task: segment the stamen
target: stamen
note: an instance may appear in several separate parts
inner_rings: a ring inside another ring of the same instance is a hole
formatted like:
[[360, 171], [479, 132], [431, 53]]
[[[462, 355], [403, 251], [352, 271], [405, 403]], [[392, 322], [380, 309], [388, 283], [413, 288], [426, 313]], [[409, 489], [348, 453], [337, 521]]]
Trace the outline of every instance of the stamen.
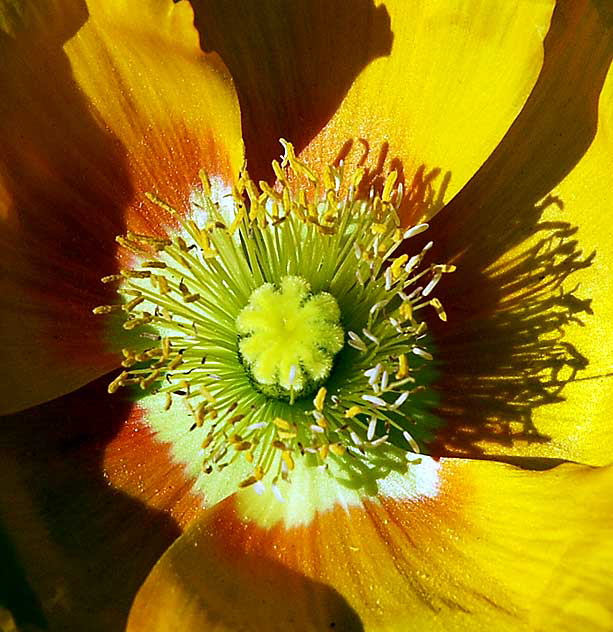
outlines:
[[[395, 254], [406, 241], [428, 229], [426, 222], [407, 228], [401, 226], [398, 209], [405, 191], [397, 171], [387, 173], [381, 190], [366, 186], [364, 167], [347, 176], [342, 165], [327, 167], [320, 176], [297, 157], [292, 144], [282, 139], [283, 157], [271, 165], [278, 181], [254, 183], [244, 171], [226, 199], [235, 206], [233, 218], [221, 211], [206, 173], [200, 172], [201, 188], [193, 192], [193, 209], [204, 220], [197, 222], [155, 195], [147, 194], [147, 199], [172, 217], [178, 228], [172, 239], [129, 232], [116, 241], [131, 253], [138, 264], [102, 278], [103, 283], [118, 283], [118, 302], [93, 308], [96, 315], [124, 314], [123, 329], [137, 331], [140, 349], [123, 348], [122, 371], [108, 386], [110, 394], [125, 386], [162, 395], [164, 412], [183, 404], [188, 412], [185, 429], [202, 455], [202, 476], [227, 476], [236, 461], [248, 462], [252, 474], [235, 482], [237, 488], [270, 489], [282, 503], [281, 489], [305, 458], [321, 466], [355, 472], [355, 459], [373, 459], [369, 468], [392, 449], [415, 454], [421, 449], [412, 432], [416, 424], [409, 412], [419, 399], [413, 396], [428, 386], [420, 375], [421, 361], [409, 362], [409, 353], [428, 361], [434, 359], [426, 325], [419, 316], [427, 306], [444, 322], [448, 317], [439, 299], [431, 295], [454, 265], [422, 265], [432, 241], [417, 254]], [[142, 351], [142, 338], [152, 341], [152, 347]]]
[[373, 416], [370, 419], [367, 431], [367, 437], [368, 441], [372, 441], [375, 435], [377, 422], [377, 418]]
[[321, 412], [323, 409], [327, 391], [326, 387], [320, 387], [314, 400], [314, 405], [317, 411]]
[[371, 395], [365, 394], [366, 395], [362, 395], [362, 399], [372, 404], [376, 407], [383, 407], [383, 408], [387, 406], [387, 402], [383, 399], [379, 397]]

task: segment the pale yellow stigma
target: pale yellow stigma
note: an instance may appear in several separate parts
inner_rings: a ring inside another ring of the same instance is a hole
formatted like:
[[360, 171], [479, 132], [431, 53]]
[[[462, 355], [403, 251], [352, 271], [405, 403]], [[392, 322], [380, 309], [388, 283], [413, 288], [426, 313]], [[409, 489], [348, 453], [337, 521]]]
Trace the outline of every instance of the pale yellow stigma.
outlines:
[[329, 293], [323, 292], [312, 295], [309, 283], [297, 275], [282, 278], [279, 289], [272, 283], [263, 284], [252, 293], [248, 303], [236, 319], [237, 331], [241, 336], [239, 347], [243, 361], [262, 392], [277, 397], [285, 392], [291, 399], [311, 394], [328, 376], [332, 368], [333, 357], [343, 346], [344, 333], [339, 323], [340, 311], [336, 301]]

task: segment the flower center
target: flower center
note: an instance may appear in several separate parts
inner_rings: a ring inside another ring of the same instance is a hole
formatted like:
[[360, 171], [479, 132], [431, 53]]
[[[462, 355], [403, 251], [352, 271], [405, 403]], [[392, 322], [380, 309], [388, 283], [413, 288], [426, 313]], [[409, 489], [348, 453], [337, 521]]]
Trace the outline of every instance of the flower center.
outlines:
[[313, 393], [330, 374], [334, 356], [343, 346], [344, 333], [339, 323], [340, 311], [337, 303], [333, 296], [325, 292], [312, 295], [309, 282], [299, 276], [286, 276], [281, 279], [280, 288], [269, 282], [253, 291], [246, 307], [241, 310], [236, 321], [241, 359], [250, 372], [258, 389], [265, 394], [275, 398], [293, 400]]
[[[270, 484], [274, 492], [279, 481], [289, 481], [297, 460], [332, 472], [354, 490], [411, 464], [438, 422], [430, 411], [433, 401], [428, 386], [432, 379], [430, 342], [420, 313], [430, 307], [444, 321], [445, 311], [432, 292], [444, 274], [453, 271], [453, 266], [421, 263], [432, 243], [411, 254], [405, 252], [408, 240], [427, 229], [426, 223], [403, 229], [397, 213], [403, 194], [395, 172], [390, 172], [380, 193], [364, 184], [364, 169], [347, 178], [342, 167], [328, 167], [320, 177], [298, 160], [290, 143], [283, 141], [285, 153], [281, 162], [272, 162], [278, 180], [274, 188], [261, 181], [259, 190], [244, 172], [232, 194], [234, 209], [229, 221], [213, 195], [208, 177], [201, 173], [202, 189], [192, 198], [196, 207], [180, 213], [151, 194], [147, 198], [172, 215], [179, 227], [170, 238], [129, 233], [116, 240], [134, 255], [135, 266], [102, 279], [104, 283], [118, 282], [119, 303], [94, 308], [95, 314], [123, 313], [123, 326], [141, 342], [123, 350], [125, 370], [108, 386], [111, 393], [123, 386], [136, 387], [150, 398], [163, 398], [163, 411], [180, 408], [179, 423], [184, 424], [206, 475], [225, 477], [239, 487]], [[152, 343], [143, 350], [142, 340]]]

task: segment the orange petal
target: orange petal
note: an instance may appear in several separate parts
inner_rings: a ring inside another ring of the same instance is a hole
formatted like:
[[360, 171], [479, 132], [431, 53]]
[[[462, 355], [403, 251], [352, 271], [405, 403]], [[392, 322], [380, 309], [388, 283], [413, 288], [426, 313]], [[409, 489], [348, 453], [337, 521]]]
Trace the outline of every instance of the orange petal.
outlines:
[[[376, 173], [391, 168], [399, 170], [408, 190], [403, 211], [407, 223], [432, 215], [464, 185], [494, 149], [521, 109], [537, 78], [543, 58], [543, 40], [548, 28], [553, 2], [508, 3], [504, 0], [486, 1], [426, 0], [408, 3], [403, 0], [393, 0], [383, 5], [390, 14], [393, 40], [390, 56], [371, 62], [354, 82], [333, 118], [302, 154], [307, 163], [325, 165], [341, 158], [352, 164], [357, 158]], [[354, 20], [346, 20], [342, 28], [353, 29]], [[319, 71], [324, 77], [333, 70], [324, 66]]]
[[443, 400], [441, 413], [448, 423], [440, 438], [446, 454], [547, 457], [600, 465], [612, 463], [613, 453], [608, 439], [613, 408], [613, 367], [609, 351], [613, 343], [613, 298], [610, 287], [613, 235], [608, 221], [613, 209], [608, 183], [613, 162], [613, 72], [609, 69], [613, 52], [613, 23], [590, 2], [583, 1], [557, 7], [546, 43], [545, 63], [536, 87], [517, 121], [491, 158], [457, 197], [434, 218], [431, 228], [436, 260], [451, 260], [459, 266], [452, 281], [438, 290], [450, 320], [436, 332], [443, 377], [438, 387]]
[[[198, 487], [194, 489], [198, 474], [201, 469], [201, 462], [197, 454], [192, 461], [181, 462], [173, 452], [173, 444], [149, 423], [147, 410], [137, 403], [130, 406], [124, 422], [119, 426], [116, 433], [106, 447], [102, 464], [105, 478], [116, 489], [153, 510], [164, 512], [182, 529], [194, 518], [204, 505], [205, 500]], [[100, 396], [106, 398], [112, 397], [105, 393]], [[117, 397], [121, 400], [121, 395], [115, 394], [113, 398]], [[154, 396], [146, 396], [145, 401]], [[195, 466], [196, 475], [192, 472]], [[186, 416], [182, 420], [184, 426]]]
[[0, 399], [3, 412], [18, 410], [69, 391], [113, 367], [122, 339], [105, 331], [104, 319], [92, 317], [91, 308], [112, 301], [112, 291], [100, 284], [99, 278], [117, 270], [114, 236], [129, 230], [161, 231], [169, 222], [156, 207], [143, 203], [146, 190], [155, 192], [185, 211], [201, 166], [229, 186], [243, 161], [238, 106], [229, 76], [216, 56], [201, 53], [189, 4], [154, 1], [140, 3], [89, 1], [87, 9], [82, 3], [46, 1], [25, 7], [21, 13], [8, 7], [0, 10], [8, 34], [1, 41], [0, 84], [3, 88], [3, 106], [0, 129], [3, 151], [0, 160], [0, 217], [4, 219], [0, 246], [2, 330], [0, 336], [4, 377]]
[[364, 502], [363, 508], [337, 508], [318, 514], [309, 525], [289, 527], [279, 524], [269, 529], [258, 525], [258, 515], [246, 515], [242, 504], [231, 498], [206, 513], [164, 554], [139, 592], [129, 617], [128, 632], [163, 632], [173, 630], [303, 630], [344, 629], [388, 631], [414, 629], [439, 630], [608, 630], [613, 622], [610, 567], [613, 560], [611, 471], [568, 465], [545, 472], [529, 472], [501, 464], [473, 461], [443, 460], [438, 496], [414, 500], [383, 498]]
[[88, 99], [91, 111], [101, 118], [126, 150], [134, 196], [125, 221], [128, 228], [138, 230], [145, 227], [159, 231], [160, 216], [156, 208], [143, 209], [144, 193], [151, 190], [180, 210], [189, 208], [191, 192], [199, 183], [198, 172], [201, 168], [231, 186], [243, 163], [243, 150], [238, 106], [232, 80], [216, 54], [203, 55], [200, 48], [192, 9], [188, 2], [170, 3], [160, 0], [148, 0], [139, 6], [124, 0], [89, 0], [90, 18], [65, 48], [77, 82]]

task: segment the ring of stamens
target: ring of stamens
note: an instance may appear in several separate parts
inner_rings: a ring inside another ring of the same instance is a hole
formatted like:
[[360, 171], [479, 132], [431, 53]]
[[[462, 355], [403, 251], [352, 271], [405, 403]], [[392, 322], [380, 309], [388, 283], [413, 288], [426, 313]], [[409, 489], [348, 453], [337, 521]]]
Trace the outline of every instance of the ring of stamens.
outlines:
[[[359, 169], [349, 180], [341, 167], [328, 167], [321, 178], [296, 158], [291, 144], [283, 141], [285, 153], [281, 162], [272, 162], [278, 181], [274, 188], [261, 181], [258, 188], [243, 171], [233, 195], [235, 217], [230, 224], [223, 219], [206, 174], [201, 173], [201, 204], [208, 220], [199, 226], [153, 195], [147, 198], [172, 216], [182, 229], [170, 239], [129, 233], [116, 240], [138, 260], [136, 267], [102, 278], [105, 283], [118, 282], [119, 304], [95, 307], [95, 314], [125, 313], [124, 327], [151, 341], [151, 347], [143, 351], [124, 349], [123, 371], [109, 386], [109, 393], [128, 385], [165, 394], [167, 410], [178, 397], [187, 402], [190, 429], [200, 435], [204, 472], [220, 471], [241, 457], [251, 464], [252, 474], [237, 484], [243, 488], [269, 477], [273, 487], [279, 478], [289, 479], [297, 458], [307, 457], [320, 465], [357, 456], [368, 460], [386, 445], [401, 443], [409, 461], [422, 450], [418, 439], [428, 436], [428, 428], [417, 426], [407, 413], [413, 397], [425, 388], [419, 377], [421, 364], [432, 359], [427, 342], [427, 329], [419, 314], [429, 306], [445, 321], [445, 310], [432, 293], [444, 274], [454, 271], [451, 265], [421, 265], [432, 241], [414, 255], [396, 253], [408, 240], [427, 229], [427, 223], [403, 230], [397, 212], [403, 192], [395, 171], [390, 173], [380, 195], [371, 189], [367, 197], [358, 194], [365, 172]], [[269, 371], [255, 372], [257, 353], [246, 343], [257, 331], [248, 323], [252, 296], [268, 292], [269, 309], [275, 294], [291, 279], [299, 279], [304, 294], [296, 306], [304, 306], [306, 296], [329, 296], [340, 311], [336, 320], [328, 298], [321, 318], [312, 321], [312, 343], [327, 351], [326, 369], [311, 376], [296, 346]], [[288, 399], [288, 386], [299, 377], [305, 382]], [[263, 388], [268, 378], [286, 393]], [[294, 357], [294, 374], [288, 366], [287, 357]]]

